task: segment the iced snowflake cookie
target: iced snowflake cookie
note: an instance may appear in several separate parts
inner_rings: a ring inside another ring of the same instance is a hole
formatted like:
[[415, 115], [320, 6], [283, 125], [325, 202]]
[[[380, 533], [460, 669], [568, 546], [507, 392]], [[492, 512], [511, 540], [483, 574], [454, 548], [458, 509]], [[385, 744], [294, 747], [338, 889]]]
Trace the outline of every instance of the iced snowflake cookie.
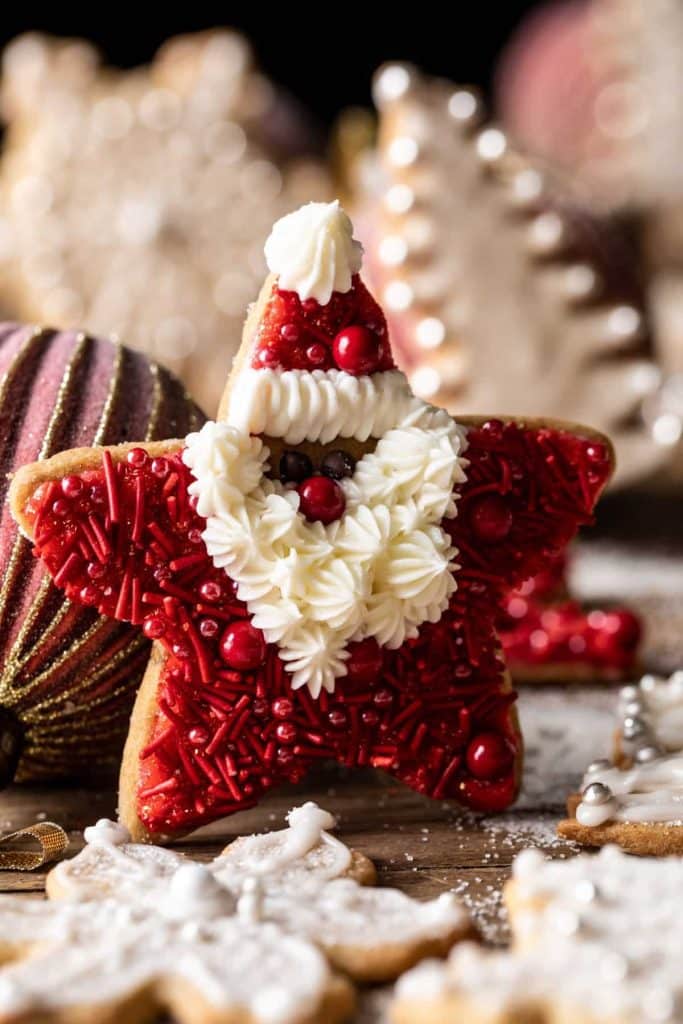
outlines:
[[683, 673], [677, 671], [668, 680], [645, 675], [638, 686], [623, 687], [620, 696], [614, 763], [607, 759], [595, 761], [586, 771], [578, 794], [573, 794], [568, 801], [569, 818], [561, 823], [558, 829], [561, 836], [592, 846], [614, 843], [633, 853], [655, 855], [683, 853]]
[[372, 862], [328, 833], [335, 825], [334, 817], [311, 802], [290, 811], [286, 830], [240, 838], [231, 844], [212, 863], [201, 867], [164, 848], [132, 843], [125, 827], [105, 820], [85, 831], [86, 847], [75, 859], [63, 863], [48, 876], [47, 889], [50, 897], [84, 900], [113, 896], [124, 902], [153, 906], [161, 905], [180, 868], [190, 888], [207, 874], [212, 881], [206, 898], [215, 903], [217, 899], [225, 906], [239, 906], [241, 915], [272, 923], [313, 943], [323, 951], [333, 965], [358, 980], [387, 980], [426, 955], [440, 955], [471, 931], [468, 915], [450, 893], [428, 902], [416, 902], [393, 888], [372, 888], [376, 876]]
[[[313, 203], [278, 221], [265, 247], [271, 272], [246, 322], [243, 339], [216, 421], [182, 441], [77, 450], [23, 469], [12, 482], [12, 510], [54, 578], [71, 599], [135, 624], [157, 643], [134, 712], [121, 775], [120, 805], [124, 822], [135, 839], [175, 835], [254, 804], [275, 783], [300, 780], [321, 759], [384, 769], [420, 792], [491, 812], [508, 806], [517, 793], [522, 750], [510, 685], [494, 630], [506, 591], [547, 564], [590, 516], [613, 465], [609, 442], [590, 430], [553, 422], [453, 418], [416, 397], [393, 361], [384, 315], [359, 276], [363, 252], [339, 203]], [[94, 488], [107, 496], [104, 504], [93, 503]]]
[[514, 936], [511, 952], [490, 951], [468, 944], [455, 948], [447, 962], [427, 961], [400, 978], [389, 1018], [395, 1024], [450, 1024], [459, 1020], [488, 1024], [508, 1024], [512, 1021], [539, 1024], [560, 1024], [569, 1020], [603, 1024], [637, 1024], [682, 1020], [683, 984], [680, 967], [680, 951], [683, 935], [678, 899], [683, 883], [683, 861], [677, 858], [662, 860], [628, 857], [612, 846], [593, 856], [584, 855], [562, 861], [545, 861], [539, 851], [525, 850], [515, 861], [513, 877], [506, 894]]

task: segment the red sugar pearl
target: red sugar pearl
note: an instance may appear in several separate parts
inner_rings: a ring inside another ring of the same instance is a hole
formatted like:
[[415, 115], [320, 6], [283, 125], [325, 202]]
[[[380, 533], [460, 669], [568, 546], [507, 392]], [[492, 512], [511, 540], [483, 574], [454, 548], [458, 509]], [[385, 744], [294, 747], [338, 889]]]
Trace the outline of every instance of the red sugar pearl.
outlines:
[[362, 641], [348, 645], [349, 657], [346, 663], [349, 678], [354, 682], [368, 685], [376, 682], [381, 671], [383, 663], [383, 657], [382, 652], [375, 638], [368, 638]]
[[218, 623], [215, 619], [209, 618], [205, 618], [200, 622], [199, 629], [200, 634], [205, 638], [210, 639], [216, 636], [219, 628]]
[[160, 479], [164, 478], [168, 475], [169, 469], [169, 464], [167, 458], [159, 457], [153, 459], [150, 467], [153, 474]]
[[86, 605], [93, 605], [97, 602], [98, 594], [96, 588], [91, 585], [86, 585], [81, 590], [79, 594], [79, 600]]
[[232, 624], [226, 628], [220, 642], [220, 653], [222, 658], [231, 668], [241, 671], [255, 669], [264, 663], [266, 656], [266, 645], [263, 633], [246, 621], [239, 621]]
[[498, 543], [505, 539], [509, 534], [512, 527], [513, 519], [512, 512], [507, 501], [501, 495], [491, 494], [477, 500], [473, 503], [470, 513], [470, 521], [474, 532], [479, 539], [488, 543]]
[[295, 742], [297, 733], [296, 726], [291, 723], [286, 721], [280, 723], [276, 728], [276, 735], [280, 742], [288, 745]]
[[207, 730], [200, 726], [195, 726], [189, 730], [188, 735], [190, 742], [198, 746], [203, 746], [209, 741], [209, 734]]
[[312, 476], [298, 487], [298, 492], [300, 499], [300, 510], [308, 521], [319, 521], [324, 524], [328, 524], [338, 519], [343, 515], [345, 507], [345, 497], [343, 491], [337, 482], [325, 476]]
[[278, 718], [284, 719], [290, 717], [294, 711], [294, 706], [292, 701], [287, 698], [278, 698], [273, 701], [272, 708], [273, 715]]
[[300, 338], [300, 329], [295, 323], [284, 323], [280, 329], [280, 336], [287, 342], [294, 344], [298, 342]]
[[315, 368], [327, 368], [331, 363], [331, 359], [329, 351], [325, 345], [321, 343], [315, 343], [306, 348], [306, 357], [309, 363]]
[[393, 704], [393, 696], [392, 691], [387, 688], [381, 688], [374, 694], [373, 701], [377, 707], [386, 709]]
[[106, 574], [106, 566], [98, 562], [89, 562], [86, 570], [89, 577], [95, 580], [100, 579]]
[[504, 775], [512, 765], [513, 754], [508, 743], [500, 734], [492, 732], [482, 732], [471, 740], [467, 748], [466, 761], [468, 769], [475, 778], [485, 780], [490, 780]]
[[146, 464], [148, 457], [144, 449], [137, 447], [128, 452], [127, 457], [127, 461], [133, 468], [141, 468]]
[[335, 338], [333, 346], [333, 354], [338, 367], [347, 372], [354, 375], [361, 375], [374, 373], [378, 369], [384, 353], [383, 345], [380, 338], [372, 331], [365, 327], [359, 326], [350, 326], [339, 332]]
[[348, 716], [345, 710], [340, 708], [331, 710], [328, 714], [328, 720], [333, 727], [339, 729], [345, 727], [348, 721]]
[[62, 491], [67, 498], [76, 498], [82, 493], [84, 486], [83, 481], [79, 476], [71, 475], [64, 478], [61, 483]]
[[60, 518], [63, 518], [67, 516], [70, 510], [69, 503], [63, 499], [58, 499], [53, 502], [52, 509], [53, 513]]
[[143, 632], [146, 637], [153, 640], [159, 639], [165, 634], [166, 628], [164, 620], [158, 616], [151, 616], [144, 621], [143, 628]]
[[222, 586], [216, 581], [208, 580], [201, 584], [199, 592], [203, 600], [212, 603], [218, 602], [222, 596]]

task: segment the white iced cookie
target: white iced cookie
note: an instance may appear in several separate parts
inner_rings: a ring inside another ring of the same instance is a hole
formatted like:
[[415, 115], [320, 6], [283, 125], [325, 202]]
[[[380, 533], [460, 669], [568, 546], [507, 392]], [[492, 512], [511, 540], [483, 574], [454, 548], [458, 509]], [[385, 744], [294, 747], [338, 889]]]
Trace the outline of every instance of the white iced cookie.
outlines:
[[465, 944], [454, 950], [446, 963], [427, 962], [407, 973], [398, 983], [390, 1019], [397, 1024], [428, 1024], [433, 1021], [484, 1021], [488, 1024], [501, 1024], [514, 1020], [549, 1022], [576, 1020], [596, 1024], [642, 1024], [683, 1020], [683, 976], [679, 967], [683, 929], [677, 898], [683, 884], [683, 861], [675, 858], [660, 860], [629, 857], [610, 846], [595, 856], [584, 855], [567, 860], [548, 862], [537, 852], [527, 851], [517, 859], [508, 898], [514, 937], [512, 952], [495, 952]]
[[679, 670], [667, 678], [646, 674], [638, 685], [623, 687], [620, 693], [618, 730], [622, 752], [637, 759], [650, 756], [655, 752], [675, 752], [683, 750], [683, 671]]
[[441, 954], [470, 930], [469, 917], [450, 893], [428, 902], [418, 902], [393, 889], [366, 887], [375, 875], [370, 861], [353, 852], [328, 832], [335, 826], [334, 817], [311, 801], [289, 812], [287, 829], [236, 840], [210, 864], [200, 865], [159, 847], [124, 843], [87, 845], [75, 859], [61, 864], [48, 876], [48, 893], [78, 901], [117, 897], [123, 907], [162, 909], [168, 921], [192, 920], [202, 922], [236, 916], [247, 925], [270, 924], [311, 943], [325, 952], [333, 965], [362, 980], [391, 978], [424, 955]]

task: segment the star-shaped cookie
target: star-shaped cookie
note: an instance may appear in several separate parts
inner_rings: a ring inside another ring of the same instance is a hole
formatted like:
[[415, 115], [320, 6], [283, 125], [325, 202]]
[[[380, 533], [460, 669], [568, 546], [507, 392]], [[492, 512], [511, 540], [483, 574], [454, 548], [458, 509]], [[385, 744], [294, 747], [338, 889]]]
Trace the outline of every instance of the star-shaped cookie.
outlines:
[[76, 450], [21, 470], [12, 483], [12, 510], [54, 579], [70, 598], [137, 625], [157, 643], [133, 715], [122, 773], [120, 807], [124, 822], [136, 838], [182, 833], [256, 802], [273, 784], [298, 780], [322, 760], [384, 769], [422, 793], [490, 811], [508, 806], [517, 792], [522, 753], [514, 700], [494, 629], [505, 592], [555, 557], [590, 514], [613, 466], [609, 441], [591, 430], [551, 421], [467, 418], [460, 421], [416, 398], [393, 362], [384, 315], [359, 278], [361, 249], [339, 204], [310, 204], [277, 223], [265, 248], [271, 272], [247, 320], [242, 343], [216, 421], [180, 442]]

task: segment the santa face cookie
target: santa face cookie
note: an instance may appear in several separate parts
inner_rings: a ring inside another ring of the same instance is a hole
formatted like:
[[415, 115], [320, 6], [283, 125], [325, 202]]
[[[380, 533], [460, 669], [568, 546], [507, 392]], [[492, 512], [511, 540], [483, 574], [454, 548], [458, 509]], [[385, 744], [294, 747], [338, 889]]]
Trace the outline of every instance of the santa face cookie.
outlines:
[[568, 801], [569, 818], [559, 824], [558, 833], [565, 837], [592, 847], [613, 842], [632, 853], [658, 855], [683, 853], [683, 737], [682, 729], [683, 679], [681, 672], [676, 672], [668, 680], [645, 675], [638, 686], [623, 687], [620, 696], [614, 763], [606, 759], [594, 762], [586, 771], [578, 794], [572, 795]]
[[[362, 252], [344, 212], [335, 204], [310, 204], [276, 224], [265, 250], [272, 272], [246, 322], [243, 342], [215, 421], [182, 442], [85, 450], [25, 468], [12, 483], [12, 509], [54, 578], [70, 598], [137, 625], [158, 643], [136, 705], [123, 765], [120, 800], [123, 818], [134, 836], [176, 834], [252, 804], [275, 782], [300, 780], [321, 759], [384, 769], [422, 793], [490, 811], [508, 806], [517, 790], [522, 752], [511, 691], [494, 630], [504, 591], [540, 569], [569, 541], [579, 523], [586, 523], [612, 468], [609, 442], [590, 431], [553, 422], [470, 419], [459, 422], [417, 398], [394, 366], [383, 313], [358, 277]], [[90, 497], [94, 485], [105, 489], [107, 504], [96, 508]]]
[[584, 855], [566, 860], [546, 861], [535, 849], [519, 854], [506, 895], [515, 940], [511, 952], [490, 951], [467, 944], [456, 948], [446, 963], [431, 961], [418, 966], [399, 981], [390, 1017], [393, 1024], [444, 1024], [462, 1020], [499, 1024], [515, 1021], [554, 1024], [564, 1021], [584, 1021], [593, 1024], [644, 1024], [680, 1021], [683, 1002], [679, 954], [683, 939], [679, 901], [683, 877], [683, 862], [678, 858], [659, 860], [628, 857], [611, 846], [596, 856]]
[[125, 904], [155, 908], [168, 903], [176, 917], [184, 917], [199, 899], [224, 914], [238, 913], [242, 919], [274, 925], [320, 948], [333, 966], [359, 981], [389, 980], [426, 955], [441, 955], [472, 930], [466, 912], [450, 892], [426, 903], [413, 900], [394, 888], [374, 888], [375, 872], [372, 862], [330, 834], [335, 818], [311, 802], [289, 811], [287, 829], [238, 839], [210, 864], [199, 866], [164, 848], [132, 843], [124, 827], [105, 820], [85, 831], [86, 847], [77, 857], [58, 866], [48, 877], [47, 889], [50, 897], [83, 900], [116, 898]]

